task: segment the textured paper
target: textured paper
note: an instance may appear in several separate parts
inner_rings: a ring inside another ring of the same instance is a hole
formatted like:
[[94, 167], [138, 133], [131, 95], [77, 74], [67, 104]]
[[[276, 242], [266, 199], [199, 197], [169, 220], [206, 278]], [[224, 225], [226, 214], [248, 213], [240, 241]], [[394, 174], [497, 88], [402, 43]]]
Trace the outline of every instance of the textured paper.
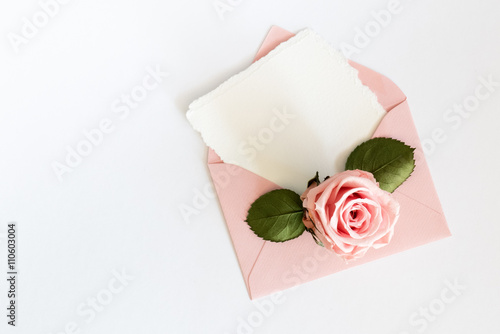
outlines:
[[212, 92], [193, 102], [189, 107], [187, 117], [195, 129], [200, 132], [204, 140], [224, 161], [240, 166], [281, 186], [300, 193], [305, 190], [306, 183], [319, 170], [321, 178], [342, 171], [349, 153], [358, 145], [371, 137], [385, 113], [375, 94], [360, 81], [357, 70], [350, 66], [346, 58], [315, 33], [307, 29], [283, 43], [245, 70], [229, 79]]

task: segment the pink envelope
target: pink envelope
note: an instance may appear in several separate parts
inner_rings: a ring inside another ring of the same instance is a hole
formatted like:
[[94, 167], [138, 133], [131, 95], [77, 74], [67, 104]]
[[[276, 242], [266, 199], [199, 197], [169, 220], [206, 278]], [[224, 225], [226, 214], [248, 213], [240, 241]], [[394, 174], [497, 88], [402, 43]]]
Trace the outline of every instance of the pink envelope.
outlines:
[[[389, 137], [398, 139], [415, 148], [416, 167], [411, 177], [393, 193], [401, 206], [400, 218], [396, 226], [394, 236], [389, 245], [379, 249], [370, 249], [364, 257], [347, 263], [339, 257], [316, 244], [310, 234], [305, 232], [299, 238], [283, 243], [275, 243], [262, 240], [252, 232], [245, 221], [248, 210], [252, 202], [265, 193], [280, 187], [264, 178], [237, 166], [224, 163], [211, 148], [208, 157], [208, 165], [227, 224], [250, 298], [254, 299], [279, 291], [343, 270], [424, 244], [447, 237], [451, 235], [424, 156], [419, 138], [404, 94], [395, 84], [383, 75], [351, 61], [350, 64], [358, 70], [360, 80], [374, 92], [387, 112], [377, 129], [373, 137]], [[272, 27], [257, 55], [255, 60], [264, 56], [282, 42], [288, 40], [293, 34], [278, 27]]]

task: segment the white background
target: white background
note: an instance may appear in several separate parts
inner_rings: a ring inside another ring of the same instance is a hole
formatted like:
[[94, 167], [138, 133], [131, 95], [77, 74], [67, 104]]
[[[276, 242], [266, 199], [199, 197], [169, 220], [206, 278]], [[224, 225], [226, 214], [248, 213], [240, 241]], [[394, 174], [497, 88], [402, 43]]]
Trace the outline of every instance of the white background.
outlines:
[[[406, 93], [421, 139], [428, 139], [438, 127], [446, 138], [428, 153], [428, 161], [453, 237], [427, 245], [315, 281], [284, 293], [278, 305], [266, 298], [255, 303], [249, 300], [217, 199], [212, 199], [187, 221], [179, 214], [181, 205], [192, 205], [196, 192], [211, 183], [206, 164], [206, 147], [184, 118], [189, 103], [250, 64], [267, 31], [274, 23], [294, 32], [310, 26], [337, 48], [343, 42], [353, 45], [357, 29], [364, 30], [373, 18], [371, 12], [387, 8], [388, 0], [339, 1], [255, 0], [232, 1], [231, 9], [220, 19], [211, 0], [159, 1], [102, 0], [70, 1], [16, 51], [8, 36], [21, 35], [22, 26], [42, 9], [37, 1], [2, 1], [0, 8], [0, 232], [1, 262], [0, 305], [1, 333], [237, 333], [239, 324], [253, 317], [262, 322], [238, 332], [270, 333], [499, 333], [500, 300], [499, 138], [500, 85], [460, 124], [443, 120], [446, 110], [474, 95], [480, 76], [500, 83], [500, 1], [401, 0], [401, 12], [351, 58], [388, 76]], [[5, 225], [13, 220], [18, 223], [19, 265], [18, 327], [6, 326]], [[74, 148], [85, 138], [82, 131], [94, 129], [107, 117], [115, 127], [71, 173], [64, 174], [61, 183], [51, 167], [54, 161], [64, 163], [68, 146]], [[123, 119], [113, 112], [113, 102], [142, 83], [148, 68], [158, 66], [171, 74]], [[89, 310], [88, 299], [110, 295], [108, 286], [117, 270], [134, 277], [92, 318], [77, 311], [78, 307]], [[447, 280], [466, 287], [439, 314], [416, 325], [409, 318], [424, 319], [418, 312], [439, 302]], [[259, 318], [256, 303], [266, 303], [268, 312]]]

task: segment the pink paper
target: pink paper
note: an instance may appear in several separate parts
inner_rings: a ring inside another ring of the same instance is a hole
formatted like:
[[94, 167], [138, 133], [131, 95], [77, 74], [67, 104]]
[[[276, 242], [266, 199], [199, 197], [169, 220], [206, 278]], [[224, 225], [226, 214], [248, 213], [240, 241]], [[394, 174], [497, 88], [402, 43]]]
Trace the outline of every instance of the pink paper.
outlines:
[[[384, 118], [375, 132], [374, 137], [389, 137], [398, 139], [415, 148], [416, 167], [411, 177], [393, 193], [401, 206], [401, 214], [395, 229], [394, 237], [389, 245], [376, 250], [372, 249], [362, 258], [348, 263], [315, 243], [311, 235], [306, 232], [298, 238], [284, 243], [273, 243], [262, 240], [252, 232], [245, 221], [250, 204], [266, 192], [280, 188], [275, 184], [242, 168], [224, 163], [213, 150], [209, 151], [208, 164], [245, 282], [251, 299], [257, 298], [343, 270], [421, 245], [450, 236], [449, 230], [431, 177], [405, 96], [399, 88], [388, 78], [354, 62], [349, 63], [359, 71], [359, 79], [376, 94], [379, 101], [388, 113]], [[256, 60], [265, 55], [281, 43], [291, 38], [293, 34], [278, 27], [273, 27], [268, 34], [261, 48], [257, 53]]]

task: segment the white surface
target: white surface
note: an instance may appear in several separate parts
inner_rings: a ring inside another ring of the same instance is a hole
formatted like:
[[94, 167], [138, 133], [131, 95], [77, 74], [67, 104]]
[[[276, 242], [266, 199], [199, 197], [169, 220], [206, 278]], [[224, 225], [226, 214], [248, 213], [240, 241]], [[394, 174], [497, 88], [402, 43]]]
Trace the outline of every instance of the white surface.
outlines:
[[[23, 16], [31, 18], [40, 8], [37, 1], [2, 2], [0, 10], [1, 33], [0, 178], [0, 234], [10, 220], [19, 224], [19, 327], [7, 328], [2, 310], [1, 333], [61, 333], [74, 322], [83, 333], [236, 333], [239, 319], [258, 318], [257, 303], [249, 301], [217, 200], [199, 193], [210, 189], [205, 145], [183, 115], [191, 101], [248, 66], [272, 23], [295, 32], [310, 26], [335, 46], [353, 42], [357, 30], [373, 27], [373, 12], [387, 8], [388, 1], [240, 1], [221, 21], [211, 1], [69, 1], [16, 55], [6, 35], [21, 30]], [[288, 291], [252, 332], [257, 333], [418, 333], [423, 327], [419, 309], [431, 306], [442, 314], [431, 316], [423, 333], [499, 333], [500, 281], [499, 157], [500, 87], [478, 89], [484, 98], [473, 111], [463, 116], [447, 109], [472, 101], [481, 77], [500, 82], [499, 1], [421, 1], [401, 1], [401, 12], [391, 15], [391, 20], [350, 58], [391, 78], [406, 92], [421, 139], [437, 138], [439, 142], [428, 154], [429, 165], [454, 237], [355, 268]], [[50, 166], [55, 161], [64, 162], [68, 145], [73, 148], [85, 138], [81, 131], [95, 128], [107, 117], [115, 126], [80, 164], [60, 182]], [[135, 90], [157, 65], [171, 74], [127, 115], [127, 107], [119, 99]], [[88, 298], [106, 297], [109, 282], [117, 289], [113, 271], [123, 269], [134, 277], [89, 323]], [[456, 295], [445, 292], [446, 305], [440, 299], [447, 286], [445, 280], [456, 281], [467, 287]], [[195, 205], [197, 213], [184, 220], [178, 208]], [[6, 281], [0, 279], [0, 304], [6, 305]], [[2, 269], [5, 257], [5, 239], [0, 239]], [[417, 327], [409, 322], [417, 311]]]
[[244, 168], [277, 184], [300, 194], [305, 191], [307, 182], [318, 171], [322, 178], [344, 171], [348, 154], [372, 136], [386, 112], [373, 92], [358, 79], [358, 71], [348, 64], [347, 58], [311, 29], [304, 29], [243, 71], [230, 78], [213, 91], [199, 98], [189, 106], [188, 119], [195, 129], [199, 131], [206, 144], [213, 149], [223, 160]]

